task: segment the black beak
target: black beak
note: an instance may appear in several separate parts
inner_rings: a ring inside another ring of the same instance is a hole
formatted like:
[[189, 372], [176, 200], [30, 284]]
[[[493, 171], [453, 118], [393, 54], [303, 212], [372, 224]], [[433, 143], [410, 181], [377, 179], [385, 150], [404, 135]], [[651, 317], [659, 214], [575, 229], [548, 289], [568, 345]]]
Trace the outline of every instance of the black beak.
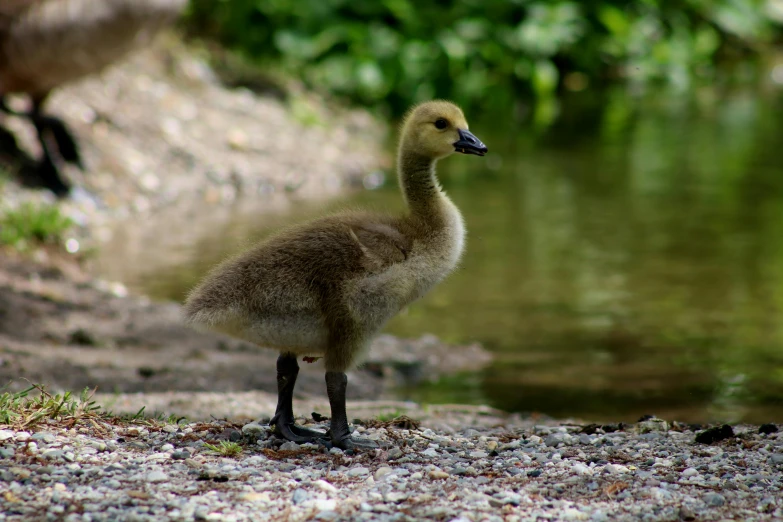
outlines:
[[475, 136], [467, 130], [458, 129], [459, 140], [454, 143], [455, 151], [465, 154], [471, 154], [483, 156], [488, 152], [488, 148]]

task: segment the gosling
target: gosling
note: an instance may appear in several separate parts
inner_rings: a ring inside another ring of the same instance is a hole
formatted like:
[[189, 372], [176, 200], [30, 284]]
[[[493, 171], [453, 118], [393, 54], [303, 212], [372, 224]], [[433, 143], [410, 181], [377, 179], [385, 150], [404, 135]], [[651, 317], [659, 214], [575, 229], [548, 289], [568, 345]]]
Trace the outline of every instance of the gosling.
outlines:
[[[277, 362], [278, 404], [270, 424], [286, 439], [296, 442], [320, 442], [344, 449], [369, 449], [377, 446], [373, 441], [351, 437], [346, 412], [347, 371], [359, 364], [373, 336], [401, 309], [419, 298], [456, 268], [465, 246], [465, 229], [460, 211], [440, 188], [435, 171], [436, 162], [455, 152], [484, 156], [488, 148], [470, 132], [461, 108], [447, 101], [430, 101], [414, 107], [403, 120], [397, 158], [399, 182], [409, 212], [398, 217], [355, 211], [338, 213], [287, 229], [240, 255], [217, 265], [189, 295], [185, 305], [185, 322], [198, 329], [221, 332], [281, 352]], [[292, 406], [293, 392], [299, 370], [297, 356], [324, 357], [326, 387], [331, 409], [331, 421], [328, 433], [296, 426]]]
[[[58, 163], [65, 162], [83, 168], [78, 145], [67, 127], [61, 120], [44, 114], [43, 107], [50, 92], [60, 85], [101, 70], [130, 52], [148, 43], [157, 32], [175, 19], [186, 4], [186, 0], [0, 0], [0, 111], [28, 118], [36, 128], [43, 155], [37, 169], [40, 183], [60, 197], [68, 194], [70, 186], [60, 173]], [[4, 104], [3, 96], [11, 93], [25, 93], [32, 99], [32, 110], [23, 112], [13, 111]]]

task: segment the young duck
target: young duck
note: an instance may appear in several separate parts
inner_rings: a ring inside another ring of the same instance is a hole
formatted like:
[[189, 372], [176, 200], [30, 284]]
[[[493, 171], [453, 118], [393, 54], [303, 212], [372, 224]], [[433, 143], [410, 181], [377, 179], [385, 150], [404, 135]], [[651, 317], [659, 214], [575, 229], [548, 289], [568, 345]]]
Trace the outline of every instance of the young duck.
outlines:
[[[67, 195], [70, 187], [59, 172], [56, 159], [82, 166], [78, 145], [64, 123], [58, 119], [44, 114], [42, 108], [51, 90], [65, 83], [99, 71], [131, 51], [148, 43], [158, 30], [174, 20], [185, 4], [187, 0], [0, 0], [0, 109], [8, 113], [29, 118], [35, 126], [44, 155], [37, 169], [41, 183], [59, 196]], [[3, 96], [11, 93], [26, 93], [32, 100], [32, 111], [20, 113], [10, 110], [3, 101]]]
[[[215, 267], [189, 295], [185, 304], [185, 321], [196, 328], [225, 333], [280, 352], [277, 362], [278, 405], [271, 423], [288, 440], [299, 442], [322, 440], [328, 435], [332, 444], [343, 449], [375, 447], [371, 441], [350, 437], [345, 404], [347, 381], [345, 372], [359, 363], [371, 339], [390, 318], [446, 277], [457, 265], [464, 248], [465, 230], [460, 212], [437, 183], [435, 162], [455, 152], [484, 156], [488, 148], [470, 132], [462, 111], [449, 101], [430, 101], [412, 108], [403, 122], [397, 158], [399, 181], [409, 211], [405, 216], [393, 216], [353, 211], [334, 214], [281, 232], [244, 253]], [[325, 378], [332, 416], [328, 434], [295, 426], [291, 400], [299, 369], [297, 355], [324, 357], [326, 373]]]

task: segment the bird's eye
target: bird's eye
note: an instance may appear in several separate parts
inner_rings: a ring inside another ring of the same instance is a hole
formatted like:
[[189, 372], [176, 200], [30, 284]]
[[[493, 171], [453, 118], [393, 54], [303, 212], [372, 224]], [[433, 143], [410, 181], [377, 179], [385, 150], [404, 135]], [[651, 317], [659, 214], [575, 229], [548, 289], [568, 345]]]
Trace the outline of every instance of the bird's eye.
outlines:
[[445, 129], [448, 125], [448, 121], [445, 119], [441, 118], [437, 120], [434, 124], [437, 129], [441, 130]]

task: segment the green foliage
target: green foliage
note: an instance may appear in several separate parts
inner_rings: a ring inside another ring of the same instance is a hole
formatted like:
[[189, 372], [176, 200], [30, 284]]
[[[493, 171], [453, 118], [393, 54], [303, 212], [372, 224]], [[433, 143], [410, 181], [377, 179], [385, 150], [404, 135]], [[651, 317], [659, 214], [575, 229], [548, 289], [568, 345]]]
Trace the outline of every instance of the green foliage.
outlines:
[[235, 442], [225, 441], [220, 441], [218, 445], [214, 445], [207, 443], [204, 444], [205, 447], [214, 452], [226, 457], [237, 456], [242, 452], [242, 448], [239, 444]]
[[262, 64], [280, 64], [313, 86], [370, 104], [387, 103], [399, 111], [413, 101], [445, 96], [467, 104], [501, 94], [512, 97], [522, 91], [542, 97], [550, 96], [574, 71], [598, 81], [607, 76], [629, 77], [640, 82], [663, 79], [678, 83], [687, 82], [693, 74], [709, 74], [716, 59], [728, 49], [749, 49], [771, 40], [778, 31], [764, 9], [763, 0], [589, 0], [581, 2], [554, 0], [465, 0], [449, 3], [436, 0], [384, 0], [377, 2], [350, 2], [346, 0], [231, 0], [192, 0], [188, 21], [194, 30], [213, 37]]
[[34, 244], [55, 244], [60, 242], [67, 231], [73, 224], [70, 218], [64, 216], [56, 205], [37, 205], [30, 203], [24, 203], [17, 208], [6, 211], [0, 215], [0, 245], [4, 244], [22, 250]]

